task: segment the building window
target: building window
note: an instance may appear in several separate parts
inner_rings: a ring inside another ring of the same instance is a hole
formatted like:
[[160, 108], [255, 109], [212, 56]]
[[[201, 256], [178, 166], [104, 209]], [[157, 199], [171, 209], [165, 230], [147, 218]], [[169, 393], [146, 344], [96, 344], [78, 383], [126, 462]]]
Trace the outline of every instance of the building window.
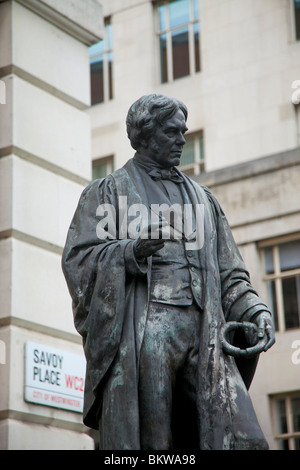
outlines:
[[186, 142], [183, 148], [179, 169], [183, 172], [188, 175], [198, 175], [205, 171], [204, 145], [203, 132], [201, 131], [199, 132], [184, 136], [186, 137]]
[[300, 40], [300, 0], [294, 0], [295, 21], [295, 25], [296, 39], [299, 40]]
[[282, 395], [272, 398], [272, 404], [271, 402], [275, 439], [278, 450], [300, 450], [300, 392], [299, 392], [287, 395]]
[[199, 10], [199, 0], [174, 0], [170, 1], [157, 2], [157, 33], [159, 42], [160, 58], [161, 83], [170, 82], [174, 80], [200, 71], [200, 33]]
[[92, 165], [92, 178], [93, 180], [97, 179], [104, 178], [108, 175], [114, 171], [114, 161], [113, 156], [108, 156], [110, 157], [106, 157], [95, 160], [93, 160]]
[[275, 327], [278, 332], [300, 327], [300, 239], [290, 241], [271, 246], [265, 247], [263, 251], [264, 265], [264, 271], [265, 273], [264, 280], [266, 284], [268, 300], [268, 304], [274, 316]]
[[91, 86], [91, 105], [107, 101], [113, 98], [113, 62], [112, 39], [112, 25], [110, 19], [105, 21], [104, 39], [93, 45], [89, 48], [90, 62]]

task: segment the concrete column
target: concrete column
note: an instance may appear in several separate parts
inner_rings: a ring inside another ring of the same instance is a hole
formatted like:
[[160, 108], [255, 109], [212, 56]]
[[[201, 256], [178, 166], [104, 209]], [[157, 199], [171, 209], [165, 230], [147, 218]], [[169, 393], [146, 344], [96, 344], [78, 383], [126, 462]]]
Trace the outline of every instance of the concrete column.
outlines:
[[70, 298], [61, 269], [61, 255], [69, 225], [81, 192], [91, 177], [90, 122], [86, 110], [90, 104], [90, 86], [88, 46], [102, 39], [103, 24], [102, 9], [97, 0], [31, 0], [0, 1], [0, 258], [1, 262], [0, 279], [0, 336], [2, 356], [0, 360], [0, 449], [92, 449], [94, 444], [82, 422], [81, 413], [24, 401], [25, 371], [25, 345], [29, 341], [71, 353], [82, 355], [81, 339], [74, 329]]

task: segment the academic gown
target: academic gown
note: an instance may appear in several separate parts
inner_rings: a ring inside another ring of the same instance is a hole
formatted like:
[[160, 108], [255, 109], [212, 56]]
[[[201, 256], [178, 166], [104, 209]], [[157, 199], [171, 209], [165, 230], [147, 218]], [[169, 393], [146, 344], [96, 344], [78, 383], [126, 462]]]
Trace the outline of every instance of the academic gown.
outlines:
[[[119, 196], [128, 196], [128, 207], [134, 204], [143, 204], [148, 207], [147, 196], [137, 166], [132, 158], [123, 167], [104, 179], [94, 181], [87, 186], [81, 196], [69, 230], [62, 258], [62, 266], [72, 300], [75, 327], [82, 337], [84, 351], [87, 362], [83, 418], [84, 423], [89, 427], [100, 430], [100, 450], [140, 450], [138, 385], [139, 377], [139, 357], [147, 315], [151, 277], [151, 257], [147, 258], [147, 263], [139, 266], [133, 256], [133, 240], [124, 239], [106, 239], [100, 240], [95, 232], [99, 219], [96, 215], [97, 206], [105, 203], [112, 204], [118, 213]], [[254, 374], [258, 358], [237, 360], [223, 353], [220, 334], [223, 324], [228, 321], [250, 321], [262, 310], [268, 310], [251, 285], [249, 276], [233, 237], [226, 218], [214, 196], [209, 190], [181, 174], [192, 205], [204, 203], [204, 245], [199, 251], [203, 291], [203, 311], [199, 313], [201, 317], [199, 362], [198, 373], [197, 421], [199, 431], [198, 450], [264, 449], [269, 448], [259, 425], [247, 390]]]

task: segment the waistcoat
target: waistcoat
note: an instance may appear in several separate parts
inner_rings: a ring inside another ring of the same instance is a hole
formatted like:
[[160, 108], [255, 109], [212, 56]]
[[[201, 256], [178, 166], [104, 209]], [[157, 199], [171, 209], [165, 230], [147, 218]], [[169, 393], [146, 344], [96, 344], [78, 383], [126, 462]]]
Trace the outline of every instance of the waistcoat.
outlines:
[[[164, 247], [155, 253], [152, 257], [151, 288], [150, 289], [150, 301], [172, 305], [185, 306], [189, 306], [195, 301], [198, 306], [203, 310], [202, 299], [202, 278], [198, 250], [186, 250], [186, 241], [183, 235], [183, 239], [166, 240]], [[177, 184], [169, 180], [153, 181], [147, 173], [143, 170], [143, 177], [145, 181], [149, 205], [166, 203], [170, 206], [174, 204], [179, 204], [182, 208], [188, 197], [184, 187], [183, 183]]]

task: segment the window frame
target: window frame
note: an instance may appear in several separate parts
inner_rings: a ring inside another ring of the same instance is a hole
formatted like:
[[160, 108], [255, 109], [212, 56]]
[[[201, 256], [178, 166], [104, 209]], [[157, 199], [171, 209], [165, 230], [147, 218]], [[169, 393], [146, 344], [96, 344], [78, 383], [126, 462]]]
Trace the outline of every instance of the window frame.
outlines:
[[102, 53], [97, 54], [89, 57], [90, 61], [90, 68], [91, 66], [91, 58], [102, 57], [103, 61], [103, 100], [92, 103], [92, 88], [91, 91], [91, 106], [104, 103], [114, 98], [113, 76], [113, 72], [111, 69], [111, 76], [110, 78], [109, 59], [110, 53], [112, 56], [112, 68], [113, 66], [113, 31], [111, 31], [111, 41], [109, 41], [108, 27], [113, 28], [112, 18], [109, 16], [104, 19], [104, 32], [103, 39], [98, 42], [103, 42], [104, 45]]
[[[93, 167], [102, 164], [107, 164], [108, 166], [108, 168], [106, 176], [107, 176], [113, 172], [114, 170], [115, 164], [114, 159], [114, 155], [109, 155], [107, 156], [93, 159], [92, 162], [92, 173], [93, 171]], [[92, 180], [97, 179], [92, 175]]]
[[[199, 130], [185, 135], [186, 140], [193, 140], [194, 148], [194, 154], [195, 158], [193, 162], [185, 165], [179, 165], [178, 169], [184, 173], [190, 170], [194, 170], [192, 176], [196, 176], [205, 173], [205, 169], [206, 163], [205, 159], [204, 140], [204, 130]], [[200, 168], [203, 164], [203, 169]], [[186, 174], [191, 175], [190, 172]], [[184, 153], [184, 146], [183, 151]]]
[[[261, 266], [263, 266], [263, 280], [265, 291], [265, 296], [267, 299], [267, 281], [274, 281], [277, 312], [278, 332], [285, 332], [300, 328], [300, 327], [290, 328], [286, 329], [283, 292], [282, 285], [282, 280], [290, 277], [294, 277], [300, 274], [300, 268], [297, 268], [286, 271], [281, 271], [280, 268], [279, 249], [279, 245], [290, 242], [300, 240], [300, 233], [296, 233], [282, 238], [277, 238], [259, 243], [261, 262]], [[264, 251], [267, 248], [272, 248], [274, 271], [272, 274], [266, 274], [266, 269]]]
[[[156, 51], [158, 51], [159, 72], [159, 79], [161, 84], [167, 83], [171, 83], [181, 78], [189, 77], [201, 72], [201, 43], [200, 36], [201, 32], [200, 27], [200, 12], [198, 18], [194, 18], [194, 9], [193, 0], [189, 0], [189, 12], [190, 18], [189, 22], [180, 25], [175, 27], [171, 28], [170, 23], [169, 5], [172, 0], [159, 0], [154, 2], [155, 16]], [[188, 32], [189, 67], [189, 74], [176, 78], [174, 78], [173, 69], [173, 57], [172, 34], [174, 32], [179, 31], [187, 26]], [[163, 82], [162, 75], [162, 65], [160, 43], [160, 38], [162, 35], [166, 35], [166, 59], [167, 79]], [[199, 70], [196, 70], [196, 54], [194, 36], [194, 25], [199, 23], [199, 56], [197, 59], [199, 62]], [[166, 5], [166, 25], [165, 29], [160, 29], [160, 26], [159, 6]], [[198, 2], [198, 11], [200, 10], [199, 5], [199, 0], [195, 0]]]
[[[298, 31], [297, 24], [297, 19], [296, 10], [297, 12], [296, 5], [296, 0], [291, 0], [292, 4], [292, 9], [294, 28], [294, 35], [295, 41], [300, 41], [300, 23], [299, 25], [299, 29]], [[300, 1], [299, 3], [299, 16], [300, 14]]]
[[[289, 445], [289, 450], [295, 450], [295, 438], [300, 438], [300, 431], [294, 431], [292, 408], [292, 399], [295, 398], [300, 397], [300, 391], [288, 393], [283, 393], [270, 396], [270, 403], [272, 422], [274, 440], [279, 451], [279, 441], [282, 440], [282, 441], [287, 440]], [[277, 426], [277, 421], [278, 416], [276, 408], [278, 400], [283, 399], [285, 400], [285, 412], [287, 428], [287, 433], [279, 433]]]

